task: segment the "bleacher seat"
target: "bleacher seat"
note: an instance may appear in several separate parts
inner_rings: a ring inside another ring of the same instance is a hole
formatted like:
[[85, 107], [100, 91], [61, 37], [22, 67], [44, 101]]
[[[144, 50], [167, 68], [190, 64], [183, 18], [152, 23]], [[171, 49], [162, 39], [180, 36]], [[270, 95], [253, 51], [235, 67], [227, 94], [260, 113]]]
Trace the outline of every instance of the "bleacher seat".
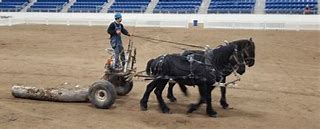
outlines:
[[31, 6], [30, 7], [27, 11], [30, 12], [60, 12], [63, 8], [63, 6], [67, 4], [69, 0], [37, 0], [37, 2], [36, 2]]
[[154, 10], [153, 9], [153, 13], [197, 13], [202, 2], [202, 0], [168, 0], [159, 0], [159, 1]]
[[255, 4], [256, 0], [212, 0], [210, 4], [208, 9], [208, 13], [253, 13], [254, 11]]
[[77, 0], [68, 10], [68, 12], [96, 12], [96, 13], [101, 11], [102, 7], [103, 7], [103, 5], [107, 3], [107, 0]]
[[318, 3], [317, 0], [266, 0], [265, 13], [274, 14], [303, 14], [306, 7], [308, 5], [311, 10], [310, 14], [317, 14], [318, 9], [317, 6]]
[[108, 11], [108, 12], [112, 13], [116, 12], [133, 13], [141, 13], [145, 12], [145, 11], [147, 7], [150, 2], [150, 0], [115, 0], [115, 1], [111, 6]]
[[28, 0], [2, 0], [2, 2], [0, 2], [0, 12], [18, 12], [22, 9], [28, 4]]
[[[318, 0], [266, 0], [265, 5], [265, 13], [272, 14], [304, 14], [304, 9], [308, 6], [311, 10], [311, 14], [318, 14]], [[256, 0], [211, 0], [208, 8], [207, 13], [254, 13], [255, 3], [256, 5]], [[198, 13], [202, 0], [159, 0], [159, 1], [153, 11], [153, 13]], [[109, 13], [119, 12], [126, 13], [144, 13], [146, 10], [151, 0], [115, 0], [108, 10]], [[69, 0], [38, 0], [26, 11], [31, 12], [60, 12], [66, 4], [68, 4]], [[100, 12], [108, 0], [76, 0], [76, 2], [68, 8], [68, 12]], [[0, 12], [18, 12], [29, 4], [29, 0], [1, 0], [0, 5]]]

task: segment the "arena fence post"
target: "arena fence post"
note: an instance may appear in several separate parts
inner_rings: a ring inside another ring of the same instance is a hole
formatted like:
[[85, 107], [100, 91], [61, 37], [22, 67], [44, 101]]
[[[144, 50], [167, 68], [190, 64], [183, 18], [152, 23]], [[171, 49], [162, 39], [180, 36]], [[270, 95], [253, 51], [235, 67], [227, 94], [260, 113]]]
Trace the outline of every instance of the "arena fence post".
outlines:
[[92, 27], [92, 23], [91, 20], [88, 21], [90, 27], [91, 25]]
[[47, 17], [45, 20], [46, 21], [46, 25], [49, 25], [49, 21]]
[[66, 22], [67, 26], [70, 26], [70, 20], [68, 19], [66, 20], [67, 24]]
[[13, 19], [9, 18], [8, 23], [9, 26], [12, 26], [12, 20]]

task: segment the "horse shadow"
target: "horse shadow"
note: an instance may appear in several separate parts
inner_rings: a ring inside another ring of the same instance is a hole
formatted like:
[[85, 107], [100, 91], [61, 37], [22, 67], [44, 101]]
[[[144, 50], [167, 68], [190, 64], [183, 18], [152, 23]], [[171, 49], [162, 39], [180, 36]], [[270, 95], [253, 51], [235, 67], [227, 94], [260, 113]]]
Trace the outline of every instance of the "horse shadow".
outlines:
[[[259, 118], [263, 115], [254, 111], [247, 110], [234, 107], [228, 109], [224, 109], [219, 105], [214, 105], [213, 109], [214, 108], [217, 112], [218, 114], [218, 118], [223, 118], [240, 117], [255, 118]], [[196, 111], [195, 111], [192, 113], [187, 113], [187, 111], [189, 107], [190, 104], [188, 103], [170, 102], [168, 103], [167, 103], [171, 110], [169, 114], [184, 114], [188, 116], [189, 117], [206, 117], [205, 113], [206, 109], [206, 105], [204, 104]], [[156, 110], [160, 112], [158, 113], [161, 113], [161, 109], [156, 105], [155, 106]], [[154, 110], [150, 108], [149, 110]]]

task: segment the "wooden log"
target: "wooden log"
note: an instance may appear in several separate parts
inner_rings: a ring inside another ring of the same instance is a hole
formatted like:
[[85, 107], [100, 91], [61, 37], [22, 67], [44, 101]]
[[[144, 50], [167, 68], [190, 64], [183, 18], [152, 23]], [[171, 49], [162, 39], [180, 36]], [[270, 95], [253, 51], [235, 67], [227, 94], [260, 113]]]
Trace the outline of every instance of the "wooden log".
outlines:
[[66, 102], [87, 102], [88, 100], [88, 88], [76, 88], [78, 87], [72, 88], [44, 88], [28, 87], [24, 86], [14, 85], [11, 90], [14, 97], [28, 99], [40, 100], [47, 101]]

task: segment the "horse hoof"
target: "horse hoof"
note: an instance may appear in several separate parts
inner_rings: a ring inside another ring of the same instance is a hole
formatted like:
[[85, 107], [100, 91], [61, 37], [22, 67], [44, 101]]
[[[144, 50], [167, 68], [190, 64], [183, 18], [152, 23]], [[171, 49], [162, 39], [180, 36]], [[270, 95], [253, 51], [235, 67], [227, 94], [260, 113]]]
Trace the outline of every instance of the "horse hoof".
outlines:
[[197, 109], [195, 104], [190, 104], [189, 108], [187, 112], [187, 113], [191, 113]]
[[225, 103], [221, 103], [222, 108], [224, 109], [228, 109], [229, 108], [229, 104]]
[[143, 111], [147, 111], [148, 109], [146, 105], [140, 105], [140, 110]]
[[162, 113], [166, 114], [170, 114], [170, 109], [168, 108], [162, 108]]
[[223, 109], [229, 109], [229, 106], [222, 106]]
[[169, 98], [170, 102], [176, 102], [178, 100], [175, 98]]
[[208, 114], [208, 116], [214, 118], [218, 117], [218, 114], [216, 113], [212, 113], [214, 114]]
[[142, 111], [146, 111], [149, 110], [145, 107], [140, 107], [140, 110]]

